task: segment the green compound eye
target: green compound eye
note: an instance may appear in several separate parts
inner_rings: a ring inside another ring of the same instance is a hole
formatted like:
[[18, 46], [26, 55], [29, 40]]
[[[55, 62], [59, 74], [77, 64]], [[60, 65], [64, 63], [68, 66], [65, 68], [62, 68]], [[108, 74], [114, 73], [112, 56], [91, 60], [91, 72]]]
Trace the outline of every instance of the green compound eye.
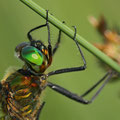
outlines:
[[37, 65], [41, 65], [43, 62], [43, 56], [41, 52], [36, 48], [31, 46], [26, 46], [28, 47], [23, 48], [21, 52], [21, 54], [22, 58], [29, 62], [34, 64]]

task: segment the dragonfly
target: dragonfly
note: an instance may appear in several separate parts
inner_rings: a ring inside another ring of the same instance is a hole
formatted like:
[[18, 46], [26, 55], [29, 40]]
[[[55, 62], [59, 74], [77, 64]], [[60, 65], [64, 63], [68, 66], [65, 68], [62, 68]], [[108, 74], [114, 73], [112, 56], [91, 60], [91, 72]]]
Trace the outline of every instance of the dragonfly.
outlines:
[[[73, 40], [75, 43], [82, 58], [84, 64], [82, 66], [67, 68], [59, 69], [49, 72], [46, 74], [45, 72], [48, 67], [50, 67], [51, 63], [52, 63], [52, 59], [59, 47], [59, 46], [61, 39], [61, 35], [62, 31], [60, 29], [59, 32], [58, 39], [54, 47], [52, 48], [50, 36], [50, 28], [48, 20], [48, 10], [46, 13], [46, 23], [42, 25], [36, 27], [30, 30], [27, 34], [27, 36], [29, 40], [29, 42], [24, 42], [19, 44], [15, 49], [16, 55], [17, 53], [17, 58], [18, 58], [24, 62], [24, 65], [20, 69], [11, 71], [7, 73], [0, 83], [0, 96], [1, 110], [3, 114], [3, 115], [0, 119], [1, 120], [39, 120], [39, 117], [42, 110], [45, 104], [45, 101], [41, 101], [41, 97], [46, 87], [48, 87], [57, 92], [69, 98], [82, 104], [88, 104], [92, 103], [101, 91], [103, 88], [108, 82], [114, 73], [113, 71], [110, 71], [105, 74], [106, 75], [96, 83], [90, 88], [81, 95], [79, 96], [62, 87], [47, 80], [48, 77], [55, 75], [72, 72], [81, 71], [85, 70], [86, 68], [86, 61], [79, 45], [76, 39], [76, 27], [74, 26], [75, 31]], [[31, 34], [35, 30], [43, 28], [43, 27], [47, 27], [48, 35], [48, 44], [46, 47], [44, 44], [41, 40], [34, 40]], [[88, 94], [102, 82], [103, 80], [104, 82], [103, 83], [97, 91], [92, 97], [90, 100], [87, 100], [82, 97], [86, 96]]]

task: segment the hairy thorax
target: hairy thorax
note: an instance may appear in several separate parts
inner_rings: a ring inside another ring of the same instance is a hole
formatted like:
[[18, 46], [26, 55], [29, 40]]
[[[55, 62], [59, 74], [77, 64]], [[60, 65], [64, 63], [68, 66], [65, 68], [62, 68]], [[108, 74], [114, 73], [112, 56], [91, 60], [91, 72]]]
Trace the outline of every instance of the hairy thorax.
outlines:
[[36, 120], [36, 118], [39, 113], [39, 109], [42, 103], [41, 104], [40, 96], [44, 88], [46, 83], [41, 82], [41, 77], [31, 75], [27, 73], [24, 75], [21, 73], [17, 71], [9, 75], [6, 79], [1, 82], [3, 87], [2, 88], [2, 108], [6, 116], [4, 117], [9, 118], [5, 120]]

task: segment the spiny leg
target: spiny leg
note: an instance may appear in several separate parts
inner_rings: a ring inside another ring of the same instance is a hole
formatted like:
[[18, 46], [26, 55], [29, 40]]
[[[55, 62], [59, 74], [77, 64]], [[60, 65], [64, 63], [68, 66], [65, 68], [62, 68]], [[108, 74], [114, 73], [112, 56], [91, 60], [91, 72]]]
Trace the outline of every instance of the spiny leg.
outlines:
[[30, 30], [27, 34], [28, 39], [31, 41], [33, 41], [33, 39], [31, 33], [32, 32], [36, 30], [46, 26], [46, 24], [44, 24], [39, 26], [38, 26]]
[[48, 10], [46, 10], [46, 24], [48, 31], [48, 45], [52, 46], [51, 45], [50, 34], [50, 29], [48, 19]]
[[[102, 85], [92, 97], [90, 100], [86, 100], [82, 98], [84, 97], [80, 96], [78, 96], [78, 95], [71, 92], [62, 87], [52, 83], [48, 82], [48, 86], [52, 89], [65, 96], [71, 99], [81, 103], [84, 104], [89, 104], [95, 100], [95, 99], [99, 94], [103, 88], [108, 82], [111, 78], [113, 76], [114, 72], [111, 72], [108, 77], [104, 82]], [[105, 78], [106, 74], [103, 78], [105, 79], [106, 77]]]
[[30, 30], [27, 34], [28, 39], [31, 41], [33, 41], [33, 39], [31, 33], [32, 32], [35, 30], [39, 29], [46, 26], [46, 24], [45, 24], [38, 26]]
[[[61, 35], [62, 31], [60, 30], [59, 30], [58, 38], [56, 43], [53, 49], [53, 55], [54, 55], [59, 47], [59, 45], [61, 41]], [[65, 21], [61, 22], [64, 23], [65, 23]]]
[[76, 27], [74, 27], [75, 31], [73, 40], [74, 40], [79, 51], [81, 56], [82, 56], [82, 58], [84, 65], [79, 67], [66, 68], [53, 71], [48, 73], [47, 76], [51, 76], [52, 75], [64, 73], [68, 72], [72, 72], [84, 70], [86, 69], [86, 62], [84, 56], [78, 43], [76, 39], [76, 35], [77, 31], [76, 32]]
[[48, 19], [48, 9], [46, 12], [46, 24], [48, 31], [48, 49], [49, 57], [48, 66], [50, 66], [52, 61], [52, 53], [53, 55], [52, 51], [52, 47], [50, 37], [50, 29]]
[[28, 39], [31, 41], [33, 41], [33, 39], [31, 33], [32, 32], [43, 27], [46, 27], [47, 25], [48, 31], [48, 44], [52, 44], [50, 42], [50, 33], [48, 19], [48, 10], [46, 10], [46, 23], [42, 25], [36, 27], [30, 30], [27, 34]]
[[48, 10], [46, 10], [46, 23], [42, 25], [36, 27], [30, 30], [27, 34], [27, 36], [31, 43], [33, 42], [31, 41], [34, 41], [32, 37], [31, 32], [32, 32], [43, 27], [47, 27], [48, 31], [48, 47], [49, 57], [48, 66], [51, 64], [52, 60], [52, 49], [50, 37], [50, 29], [48, 19]]
[[109, 72], [107, 72], [103, 78], [102, 78], [90, 88], [80, 96], [83, 97], [84, 97], [94, 90], [100, 83], [104, 81], [106, 77], [111, 73]]
[[61, 39], [61, 32], [63, 31], [59, 30], [58, 40], [57, 41], [54, 48], [53, 49], [53, 56], [55, 54], [59, 46]]

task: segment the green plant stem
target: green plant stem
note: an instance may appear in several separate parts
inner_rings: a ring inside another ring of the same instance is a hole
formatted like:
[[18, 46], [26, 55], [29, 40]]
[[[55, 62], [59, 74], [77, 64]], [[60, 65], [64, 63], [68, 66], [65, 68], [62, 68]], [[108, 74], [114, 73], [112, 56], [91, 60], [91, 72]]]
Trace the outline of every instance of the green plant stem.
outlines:
[[[108, 65], [113, 69], [117, 71], [118, 72], [120, 72], [120, 66], [110, 58], [107, 56], [102, 52], [95, 47], [84, 39], [84, 38], [77, 34], [76, 37], [76, 39], [79, 43], [81, 45], [85, 48], [90, 52], [93, 54], [98, 58], [104, 62]], [[49, 21], [49, 22], [59, 29], [61, 29], [65, 34], [71, 38], [73, 38], [74, 34], [74, 31], [72, 30], [68, 27], [53, 16], [50, 14], [49, 15], [48, 19]], [[34, 11], [44, 18], [46, 18], [46, 10], [42, 8], [34, 2], [31, 0], [19, 0], [22, 2], [32, 9]]]

